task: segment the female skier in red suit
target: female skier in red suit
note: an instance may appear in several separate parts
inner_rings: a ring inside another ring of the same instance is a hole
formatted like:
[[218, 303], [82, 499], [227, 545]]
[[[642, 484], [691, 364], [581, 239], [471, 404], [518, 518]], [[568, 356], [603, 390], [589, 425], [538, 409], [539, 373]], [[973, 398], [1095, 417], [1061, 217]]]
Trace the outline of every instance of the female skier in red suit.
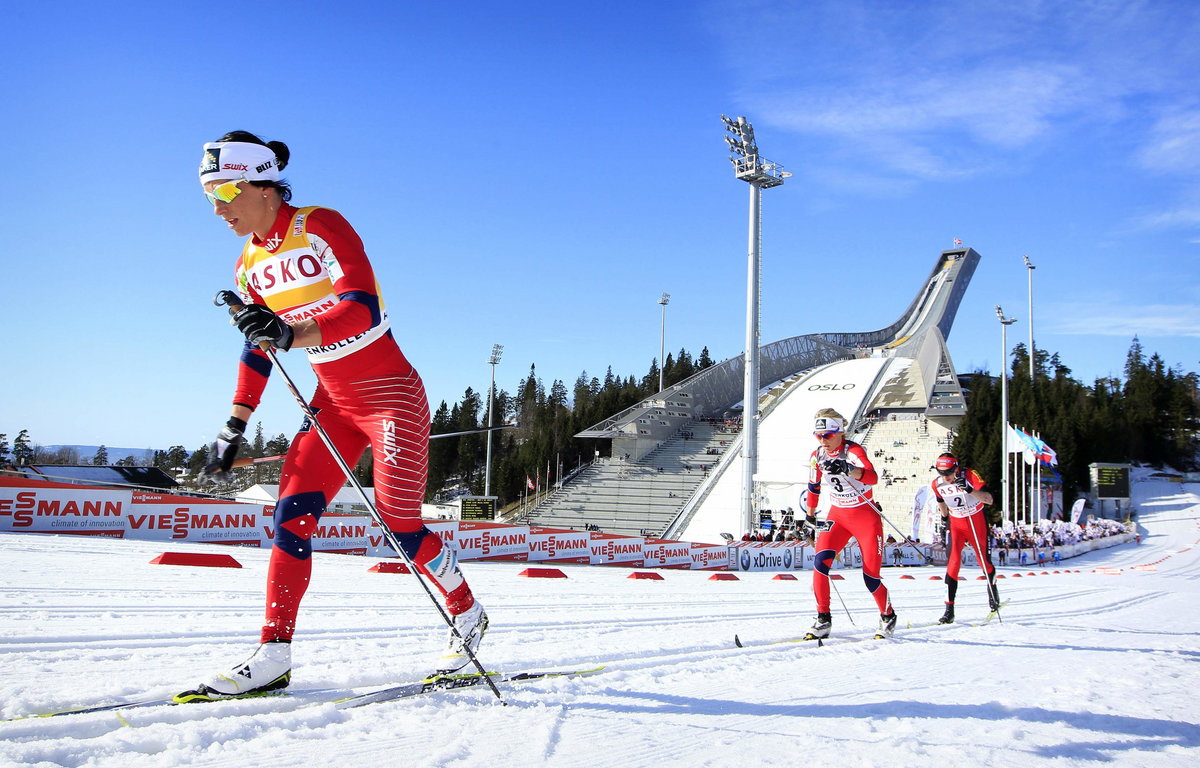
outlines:
[[[228, 472], [267, 382], [272, 363], [258, 345], [267, 341], [279, 352], [302, 347], [319, 380], [310, 405], [344, 459], [352, 467], [367, 447], [373, 451], [375, 500], [379, 513], [415, 565], [439, 589], [461, 639], [452, 634], [439, 671], [459, 670], [467, 661], [463, 644], [476, 648], [489, 622], [457, 565], [454, 550], [424, 526], [420, 514], [427, 474], [429, 409], [421, 378], [397, 345], [364, 244], [346, 219], [330, 208], [290, 206], [291, 187], [279, 176], [291, 157], [287, 145], [238, 130], [204, 146], [199, 179], [214, 211], [235, 235], [247, 238], [235, 268], [235, 279], [244, 307], [232, 320], [247, 338], [240, 360], [231, 416], [213, 446], [208, 473]], [[254, 695], [288, 686], [291, 674], [291, 646], [298, 610], [311, 576], [311, 538], [328, 503], [346, 479], [316, 431], [305, 422], [291, 444], [282, 471], [266, 590], [266, 615], [258, 649], [246, 661], [205, 681], [189, 698], [211, 698]]]

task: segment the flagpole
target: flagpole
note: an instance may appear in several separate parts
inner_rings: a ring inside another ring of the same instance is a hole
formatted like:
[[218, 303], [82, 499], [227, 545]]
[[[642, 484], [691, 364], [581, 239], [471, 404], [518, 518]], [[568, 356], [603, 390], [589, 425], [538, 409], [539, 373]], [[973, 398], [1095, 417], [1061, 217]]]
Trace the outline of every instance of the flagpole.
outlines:
[[1026, 495], [1028, 500], [1027, 505], [1029, 512], [1031, 523], [1036, 525], [1035, 504], [1035, 500], [1033, 496], [1033, 490], [1035, 479], [1035, 469], [1038, 459], [1034, 455], [1034, 463], [1027, 465], [1026, 473], [1027, 477], [1027, 488]]
[[1027, 524], [1032, 524], [1032, 511], [1029, 498], [1030, 466], [1028, 461], [1029, 449], [1022, 455], [1022, 491], [1023, 503], [1022, 507], [1026, 518]]
[[1024, 525], [1025, 521], [1024, 511], [1021, 502], [1021, 488], [1023, 480], [1021, 476], [1021, 470], [1024, 456], [1023, 458], [1023, 452], [1014, 454], [1014, 464], [1012, 481], [1014, 498], [1013, 501], [1015, 514], [1020, 524]]
[[1023, 450], [1018, 456], [1016, 468], [1016, 479], [1014, 484], [1016, 496], [1016, 506], [1023, 523], [1028, 524], [1028, 518], [1024, 503], [1024, 481], [1025, 451]]
[[996, 305], [995, 309], [997, 317], [1001, 324], [1001, 338], [1002, 352], [1000, 360], [1000, 370], [1002, 393], [1002, 450], [1004, 454], [1002, 486], [1002, 496], [1003, 500], [1002, 519], [1007, 519], [1009, 492], [1010, 487], [1008, 465], [1008, 446], [1009, 436], [1007, 386], [1007, 362], [1008, 356], [1006, 334], [1008, 326], [1016, 322], [1016, 318], [1005, 318], [1000, 305]]
[[[1042, 465], [1042, 459], [1040, 454], [1036, 466], [1035, 484], [1036, 488], [1035, 498], [1037, 499], [1037, 519], [1040, 524], [1042, 518], [1043, 500], [1041, 495]], [[1040, 435], [1037, 435], [1040, 443]]]

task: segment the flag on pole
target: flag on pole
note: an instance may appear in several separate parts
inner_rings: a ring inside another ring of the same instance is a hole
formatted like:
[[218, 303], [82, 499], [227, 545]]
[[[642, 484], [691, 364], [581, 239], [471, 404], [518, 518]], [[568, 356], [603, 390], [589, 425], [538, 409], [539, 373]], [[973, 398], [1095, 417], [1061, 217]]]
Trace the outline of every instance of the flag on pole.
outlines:
[[1009, 424], [1006, 431], [1007, 439], [1006, 453], [1020, 453], [1027, 464], [1034, 464], [1040, 452], [1033, 437]]
[[527, 490], [535, 490], [535, 486], [533, 481], [527, 474], [526, 484]]
[[1040, 436], [1035, 435], [1031, 438], [1035, 441], [1037, 448], [1037, 458], [1044, 464], [1053, 466], [1057, 464], [1057, 453], [1047, 444], [1041, 440]]
[[958, 238], [954, 238], [953, 241], [953, 245], [956, 246], [960, 246], [963, 244], [962, 240]]

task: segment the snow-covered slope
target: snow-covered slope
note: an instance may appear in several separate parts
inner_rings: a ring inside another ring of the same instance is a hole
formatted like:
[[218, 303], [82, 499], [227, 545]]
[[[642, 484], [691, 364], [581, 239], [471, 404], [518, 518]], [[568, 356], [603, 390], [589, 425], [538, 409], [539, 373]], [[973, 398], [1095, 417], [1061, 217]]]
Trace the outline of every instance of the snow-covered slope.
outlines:
[[[466, 563], [469, 576], [493, 617], [481, 660], [499, 671], [605, 663], [609, 670], [595, 677], [534, 683], [504, 691], [510, 706], [496, 706], [487, 690], [471, 690], [338, 712], [331, 705], [299, 706], [296, 699], [262, 699], [0, 723], [0, 765], [141, 767], [145, 766], [610, 766], [849, 765], [1192, 766], [1200, 763], [1200, 645], [1200, 488], [1147, 478], [1135, 484], [1144, 541], [1063, 563], [1075, 573], [1012, 577], [1030, 570], [1003, 569], [1002, 596], [1010, 601], [1001, 621], [970, 627], [987, 613], [982, 583], [967, 580], [959, 590], [959, 625], [904, 629], [934, 621], [941, 613], [944, 587], [935, 568], [885, 569], [901, 621], [895, 640], [860, 640], [878, 619], [855, 572], [837, 584], [853, 615], [854, 627], [835, 599], [835, 637], [824, 648], [786, 643], [734, 648], [735, 633], [749, 644], [798, 636], [814, 613], [807, 572], [797, 581], [775, 581], [770, 573], [742, 573], [739, 581], [710, 581], [710, 573], [670, 571], [663, 581], [632, 580], [627, 569], [567, 568], [568, 580], [520, 578], [521, 564]], [[7, 534], [0, 536], [0, 716], [11, 717], [73, 704], [176, 691], [248, 654], [256, 643], [267, 552], [225, 548], [246, 566], [239, 570], [149, 565], [162, 545], [105, 539]], [[414, 679], [429, 669], [444, 636], [439, 620], [411, 576], [368, 573], [363, 558], [319, 554], [295, 649], [294, 687], [369, 686]], [[170, 551], [214, 550], [181, 544]]]

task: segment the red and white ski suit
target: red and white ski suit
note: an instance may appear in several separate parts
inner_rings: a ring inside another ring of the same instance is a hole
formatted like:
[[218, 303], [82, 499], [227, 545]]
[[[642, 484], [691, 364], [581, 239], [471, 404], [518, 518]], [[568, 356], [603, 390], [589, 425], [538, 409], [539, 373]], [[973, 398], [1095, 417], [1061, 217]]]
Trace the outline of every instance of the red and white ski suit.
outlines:
[[[878, 475], [862, 446], [846, 439], [837, 451], [828, 454], [824, 448], [815, 449], [810, 458], [808, 509], [810, 515], [815, 514], [820, 494], [826, 493], [832, 502], [826, 519], [833, 525], [816, 538], [813, 584], [818, 613], [830, 613], [830, 590], [829, 571], [837, 552], [847, 545], [852, 537], [858, 542], [862, 554], [864, 583], [872, 594], [881, 614], [891, 613], [888, 590], [881, 580], [883, 545], [882, 519], [870, 502], [872, 498], [870, 486], [878, 482]], [[852, 466], [862, 468], [863, 474], [859, 480], [843, 475], [831, 475], [823, 471], [822, 464], [827, 459], [845, 458]]]
[[[424, 526], [420, 516], [428, 465], [429, 407], [421, 378], [402, 353], [393, 336], [374, 273], [358, 234], [337, 211], [318, 207], [298, 208], [283, 204], [267, 237], [251, 236], [235, 268], [238, 289], [243, 301], [267, 306], [290, 324], [313, 318], [321, 332], [322, 345], [304, 348], [319, 382], [309, 403], [342, 457], [352, 467], [369, 445], [373, 452], [375, 506], [410, 558], [444, 595], [449, 612], [456, 615], [472, 607], [474, 599], [458, 568], [454, 552]], [[297, 614], [311, 575], [311, 539], [330, 500], [344, 484], [345, 476], [307, 419], [290, 445], [281, 476], [279, 500], [274, 513], [274, 543], [269, 566], [262, 642], [293, 637]], [[240, 359], [234, 404], [254, 408], [259, 404], [272, 364], [263, 351], [247, 343]]]
[[[983, 503], [969, 496], [967, 491], [958, 485], [956, 481], [939, 475], [932, 480], [931, 488], [937, 501], [945, 505], [949, 512], [950, 543], [946, 574], [946, 578], [957, 580], [960, 570], [963, 545], [970, 545], [987, 574], [991, 576], [995, 570], [988, 554], [988, 535]], [[974, 470], [965, 468], [960, 470], [973, 490], [985, 489], [985, 482]]]

